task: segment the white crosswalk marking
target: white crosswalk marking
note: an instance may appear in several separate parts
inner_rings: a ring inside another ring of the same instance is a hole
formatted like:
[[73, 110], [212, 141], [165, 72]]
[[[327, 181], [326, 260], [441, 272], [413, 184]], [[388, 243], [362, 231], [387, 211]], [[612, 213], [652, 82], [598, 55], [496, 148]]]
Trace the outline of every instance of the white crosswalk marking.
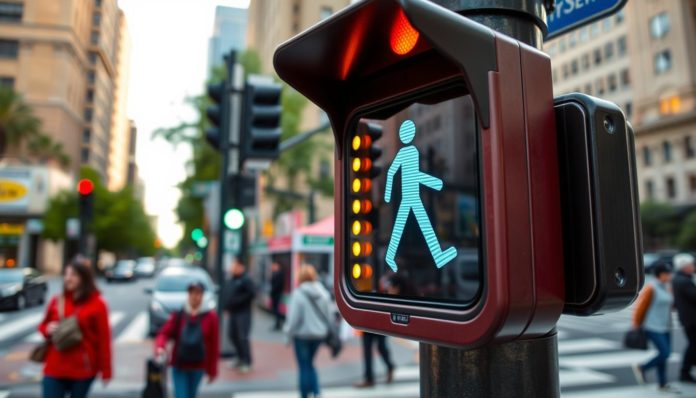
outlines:
[[36, 312], [25, 316], [6, 321], [0, 329], [0, 341], [16, 337], [21, 334], [28, 334], [34, 331], [43, 318], [43, 312]]
[[[634, 364], [645, 362], [656, 355], [658, 351], [652, 350], [641, 351], [635, 350], [625, 350], [627, 351], [614, 352], [603, 354], [597, 354], [561, 357], [559, 360], [560, 365], [565, 367], [578, 368], [607, 369], [624, 367], [628, 367]], [[668, 361], [678, 361], [680, 356], [676, 353], [672, 353]]]
[[[124, 318], [126, 313], [120, 312], [112, 312], [109, 317], [110, 327], [111, 325], [112, 331]], [[38, 332], [36, 331], [24, 339], [25, 342], [38, 343], [43, 341], [43, 336]], [[37, 324], [33, 327], [36, 328]]]
[[616, 379], [608, 374], [595, 371], [588, 369], [571, 369], [569, 370], [561, 370], [559, 373], [560, 386], [563, 388], [590, 385], [601, 383], [607, 383], [612, 382]]
[[8, 391], [0, 391], [0, 398], [9, 398], [10, 396], [10, 392]]
[[117, 343], [130, 343], [142, 341], [146, 336], [148, 325], [148, 315], [144, 312], [139, 312], [136, 316], [130, 323], [124, 331], [118, 336]]
[[586, 339], [562, 340], [558, 342], [558, 351], [560, 355], [593, 351], [598, 351], [621, 348], [619, 344], [613, 341], [599, 338], [588, 338]]

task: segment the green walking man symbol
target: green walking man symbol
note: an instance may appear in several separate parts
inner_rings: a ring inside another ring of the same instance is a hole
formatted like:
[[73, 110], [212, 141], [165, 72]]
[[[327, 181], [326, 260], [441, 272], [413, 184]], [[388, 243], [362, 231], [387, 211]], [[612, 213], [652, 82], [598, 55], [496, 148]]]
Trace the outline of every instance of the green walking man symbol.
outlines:
[[409, 215], [412, 210], [437, 267], [441, 268], [457, 256], [457, 249], [450, 246], [447, 250], [442, 251], [439, 241], [435, 233], [420, 196], [420, 185], [422, 184], [432, 189], [439, 191], [443, 188], [443, 180], [420, 171], [419, 166], [420, 162], [418, 149], [413, 145], [409, 145], [415, 137], [416, 127], [413, 121], [407, 120], [400, 125], [399, 136], [402, 143], [408, 145], [399, 150], [388, 171], [384, 199], [388, 204], [391, 200], [392, 187], [395, 174], [401, 167], [401, 182], [402, 198], [397, 215], [386, 255], [386, 261], [393, 271], [397, 271], [398, 267], [395, 260], [396, 253]]

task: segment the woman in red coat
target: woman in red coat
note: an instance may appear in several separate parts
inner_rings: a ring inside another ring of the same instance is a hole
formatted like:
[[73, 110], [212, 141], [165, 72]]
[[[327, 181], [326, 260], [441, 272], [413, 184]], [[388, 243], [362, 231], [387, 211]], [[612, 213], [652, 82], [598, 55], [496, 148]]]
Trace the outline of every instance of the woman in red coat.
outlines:
[[[66, 266], [63, 281], [63, 292], [50, 300], [43, 320], [39, 326], [39, 330], [49, 343], [46, 354], [42, 387], [44, 398], [63, 398], [67, 396], [74, 398], [83, 398], [87, 396], [93, 381], [99, 374], [106, 385], [112, 376], [111, 351], [111, 338], [107, 306], [97, 289], [90, 264], [83, 260], [76, 260]], [[71, 347], [59, 351], [51, 342], [51, 337], [58, 327], [62, 313], [63, 318], [76, 317], [82, 336], [81, 341]]]
[[169, 362], [172, 367], [172, 377], [174, 388], [175, 398], [196, 398], [201, 380], [205, 374], [208, 378], [208, 382], [212, 382], [217, 376], [220, 353], [219, 346], [219, 325], [217, 313], [213, 310], [208, 312], [203, 309], [202, 303], [205, 285], [200, 282], [195, 281], [188, 285], [188, 299], [183, 310], [174, 312], [160, 330], [155, 341], [156, 356], [160, 357], [165, 354], [168, 341], [173, 341], [173, 347]]

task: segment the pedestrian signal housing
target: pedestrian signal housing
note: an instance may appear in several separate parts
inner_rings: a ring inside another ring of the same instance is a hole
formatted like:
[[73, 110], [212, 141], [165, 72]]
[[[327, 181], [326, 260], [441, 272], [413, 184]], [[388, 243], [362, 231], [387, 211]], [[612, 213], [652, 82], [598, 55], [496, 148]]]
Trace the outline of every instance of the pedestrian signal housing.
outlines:
[[[552, 331], [564, 305], [562, 238], [557, 147], [549, 57], [539, 51], [425, 0], [375, 0], [356, 3], [278, 47], [273, 63], [279, 76], [328, 113], [336, 139], [335, 209], [336, 213], [335, 276], [336, 300], [347, 322], [358, 328], [444, 345], [470, 347], [527, 336], [542, 336]], [[369, 126], [382, 131], [379, 139], [366, 133]], [[379, 144], [379, 159], [370, 156]]]

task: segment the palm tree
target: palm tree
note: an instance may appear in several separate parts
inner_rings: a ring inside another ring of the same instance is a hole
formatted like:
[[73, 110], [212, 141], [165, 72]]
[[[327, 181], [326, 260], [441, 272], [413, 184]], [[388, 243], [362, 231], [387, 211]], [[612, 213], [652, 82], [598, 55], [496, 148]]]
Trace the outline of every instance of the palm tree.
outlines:
[[40, 121], [33, 113], [32, 109], [23, 101], [22, 97], [11, 88], [4, 86], [0, 86], [0, 157], [5, 153], [6, 146], [19, 146], [33, 138], [39, 135], [41, 125]]
[[51, 160], [55, 161], [63, 167], [68, 167], [70, 163], [70, 158], [64, 151], [62, 144], [56, 142], [50, 137], [39, 133], [39, 134], [31, 138], [27, 144], [27, 149], [30, 156], [36, 158], [41, 163], [45, 163]]

